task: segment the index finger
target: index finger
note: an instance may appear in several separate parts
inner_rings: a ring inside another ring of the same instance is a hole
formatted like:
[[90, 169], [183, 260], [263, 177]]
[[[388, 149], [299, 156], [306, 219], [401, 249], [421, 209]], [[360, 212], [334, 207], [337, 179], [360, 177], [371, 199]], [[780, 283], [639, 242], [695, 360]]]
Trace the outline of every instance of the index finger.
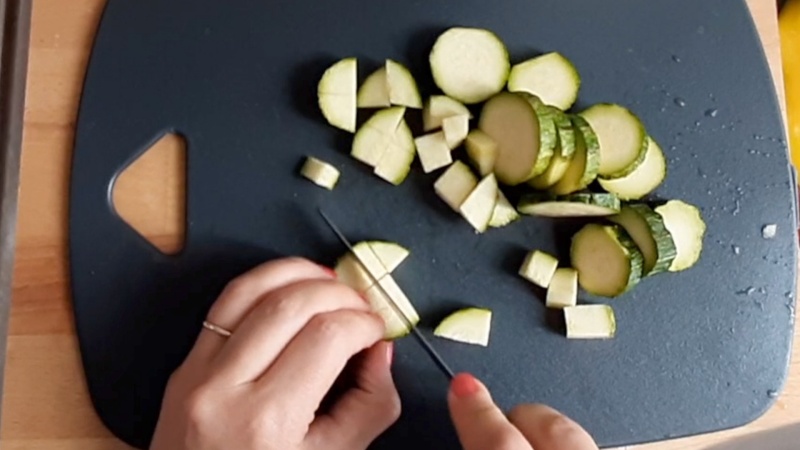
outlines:
[[492, 399], [486, 387], [479, 381], [469, 374], [459, 374], [453, 379], [448, 399], [452, 419], [464, 450], [532, 450], [531, 446], [519, 430], [513, 426]]

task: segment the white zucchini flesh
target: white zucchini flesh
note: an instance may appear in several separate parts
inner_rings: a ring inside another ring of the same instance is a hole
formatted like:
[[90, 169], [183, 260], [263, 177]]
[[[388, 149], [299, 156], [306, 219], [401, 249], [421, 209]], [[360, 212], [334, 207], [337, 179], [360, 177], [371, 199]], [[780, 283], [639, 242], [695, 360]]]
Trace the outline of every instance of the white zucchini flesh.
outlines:
[[497, 143], [497, 156], [493, 170], [500, 182], [507, 185], [516, 185], [524, 182], [533, 177], [534, 172], [540, 148], [540, 126], [537, 114], [532, 104], [522, 95], [510, 93], [501, 93], [494, 97], [485, 104], [480, 119], [479, 128]]
[[700, 258], [703, 247], [703, 240], [707, 227], [697, 207], [679, 200], [672, 200], [654, 210], [663, 218], [664, 224], [671, 235], [676, 247], [677, 255], [669, 268], [669, 272], [677, 272], [685, 270], [695, 265]]
[[[400, 338], [410, 333], [411, 329], [403, 318], [398, 315], [396, 311], [389, 302], [393, 302], [404, 314], [412, 326], [416, 326], [419, 322], [420, 318], [416, 310], [411, 302], [390, 274], [379, 280], [380, 287], [376, 284], [370, 287], [364, 294], [372, 309], [377, 314], [384, 320], [386, 328], [384, 339], [389, 340]], [[390, 297], [387, 299], [384, 292]]]
[[428, 173], [449, 165], [453, 162], [451, 150], [446, 140], [445, 133], [440, 131], [423, 136], [415, 139], [415, 144], [420, 161], [424, 172]]
[[498, 189], [497, 199], [495, 207], [489, 222], [489, 226], [493, 228], [500, 228], [506, 226], [520, 218], [519, 214], [500, 189]]
[[365, 293], [374, 283], [367, 270], [364, 265], [360, 264], [356, 258], [352, 253], [348, 252], [338, 260], [335, 269], [337, 277], [337, 281], [348, 286], [361, 294]]
[[641, 252], [627, 233], [620, 226], [591, 224], [581, 229], [573, 238], [571, 250], [571, 257], [572, 265], [578, 272], [580, 286], [589, 293], [607, 297], [615, 297], [623, 294], [638, 283], [642, 275], [643, 257]]
[[610, 179], [624, 177], [636, 169], [643, 161], [646, 154], [648, 144], [646, 131], [640, 120], [625, 107], [614, 104], [601, 104], [591, 107], [580, 114], [591, 126], [598, 138], [600, 150], [600, 159], [599, 176]]
[[358, 292], [363, 293], [374, 284], [373, 279], [380, 279], [393, 272], [410, 254], [409, 250], [396, 243], [383, 241], [363, 241], [353, 245], [354, 252], [345, 254], [337, 263], [335, 270], [338, 280], [344, 284], [349, 286]]
[[423, 109], [423, 122], [424, 130], [427, 132], [441, 128], [443, 120], [449, 117], [467, 115], [471, 120], [472, 116], [467, 107], [456, 100], [444, 95], [434, 95], [429, 98]]
[[435, 328], [434, 333], [435, 336], [463, 343], [487, 347], [489, 343], [490, 337], [492, 314], [491, 310], [479, 308], [468, 308], [456, 312], [450, 315], [446, 318]]
[[423, 107], [417, 84], [412, 74], [406, 67], [399, 63], [389, 59], [385, 63], [387, 82], [390, 102], [392, 105], [405, 106], [410, 108], [419, 109]]
[[319, 186], [329, 190], [332, 190], [338, 182], [340, 175], [340, 171], [332, 165], [314, 157], [307, 157], [301, 169], [301, 175]]
[[484, 132], [476, 129], [470, 132], [467, 137], [465, 146], [469, 160], [478, 171], [481, 176], [485, 176], [492, 173], [497, 156], [498, 151], [496, 142]]
[[558, 268], [558, 260], [550, 254], [537, 250], [528, 253], [519, 271], [519, 275], [538, 286], [547, 289], [550, 285], [552, 279]]
[[616, 319], [613, 309], [607, 305], [582, 305], [564, 308], [564, 314], [566, 325], [568, 339], [609, 339], [614, 337], [616, 332]]
[[532, 59], [513, 66], [509, 75], [508, 88], [510, 92], [528, 92], [537, 96], [545, 103], [567, 111], [576, 101], [581, 82], [580, 77], [574, 65], [566, 58], [557, 52], [553, 52]]
[[357, 101], [358, 108], [382, 108], [391, 106], [389, 94], [389, 90], [387, 78], [386, 67], [384, 66], [372, 73], [364, 82], [358, 90]]
[[357, 79], [357, 58], [346, 58], [335, 63], [325, 71], [318, 85], [318, 103], [321, 110], [328, 123], [335, 127], [354, 133], [356, 129], [356, 120], [357, 114], [356, 101]]
[[405, 180], [409, 173], [415, 156], [415, 146], [412, 133], [405, 120], [401, 120], [393, 138], [374, 170], [374, 174], [388, 182], [394, 185], [399, 185]]
[[446, 118], [442, 121], [442, 129], [448, 145], [450, 149], [454, 149], [461, 145], [468, 135], [469, 133], [469, 125], [470, 115], [459, 115]]
[[434, 185], [434, 189], [438, 196], [456, 212], [460, 212], [460, 208], [471, 192], [478, 186], [478, 180], [466, 164], [460, 161], [455, 161], [438, 179]]
[[434, 80], [438, 87], [447, 95], [466, 104], [480, 103], [501, 91], [505, 86], [510, 69], [509, 55], [505, 45], [495, 34], [487, 30], [472, 28], [451, 28], [438, 37], [430, 54], [429, 59]]
[[404, 107], [394, 107], [378, 111], [367, 120], [358, 131], [354, 138], [351, 151], [351, 156], [360, 161], [374, 168], [381, 160], [385, 152], [393, 142], [399, 139], [400, 125], [403, 120], [405, 109]]
[[547, 291], [546, 302], [546, 307], [551, 308], [560, 309], [577, 305], [578, 279], [578, 275], [576, 270], [569, 268], [561, 268], [556, 270], [553, 276]]
[[638, 200], [654, 191], [664, 180], [667, 174], [667, 164], [662, 150], [655, 140], [651, 136], [648, 140], [648, 145], [644, 160], [638, 167], [629, 174], [621, 178], [611, 179], [598, 179], [602, 188], [608, 192], [614, 193], [624, 200]]
[[499, 188], [494, 174], [490, 174], [482, 179], [475, 188], [464, 201], [459, 208], [461, 214], [473, 227], [479, 233], [485, 232], [488, 227], [497, 201]]

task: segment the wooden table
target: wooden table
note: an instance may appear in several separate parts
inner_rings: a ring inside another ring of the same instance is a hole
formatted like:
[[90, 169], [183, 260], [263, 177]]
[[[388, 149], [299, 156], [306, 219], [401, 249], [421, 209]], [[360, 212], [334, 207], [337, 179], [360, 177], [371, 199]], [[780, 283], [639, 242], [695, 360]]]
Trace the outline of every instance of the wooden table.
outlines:
[[[13, 295], [0, 442], [4, 450], [111, 450], [128, 448], [110, 435], [97, 418], [90, 404], [80, 366], [70, 303], [67, 263], [67, 195], [76, 111], [91, 43], [105, 0], [38, 0], [34, 3], [24, 135], [16, 260], [13, 282]], [[796, 345], [789, 383], [774, 408], [756, 422], [741, 429], [640, 447], [647, 450], [699, 449], [757, 431], [775, 429], [788, 424], [800, 424], [800, 347]], [[158, 204], [176, 188], [168, 175], [180, 161], [168, 156], [155, 156], [150, 162], [141, 164], [117, 190], [115, 198], [126, 204], [133, 217], [149, 215], [154, 203]], [[774, 2], [763, 0], [748, 0], [757, 23], [781, 93], [780, 60]], [[162, 215], [139, 225], [146, 235], [168, 247], [176, 245], [175, 227], [177, 222], [172, 215]], [[152, 196], [145, 199], [132, 195], [141, 185], [161, 179]]]

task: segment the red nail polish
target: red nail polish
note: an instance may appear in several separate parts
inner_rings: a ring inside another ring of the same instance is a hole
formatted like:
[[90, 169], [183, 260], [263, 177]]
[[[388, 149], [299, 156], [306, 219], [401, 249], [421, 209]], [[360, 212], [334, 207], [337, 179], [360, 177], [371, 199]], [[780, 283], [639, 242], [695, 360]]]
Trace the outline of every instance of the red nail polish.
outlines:
[[331, 268], [324, 266], [320, 266], [321, 269], [327, 274], [331, 277], [335, 279], [336, 278], [338, 278], [338, 276], [335, 270]]
[[470, 397], [477, 393], [480, 389], [480, 383], [475, 377], [468, 373], [460, 373], [451, 381], [451, 391], [456, 397], [463, 398]]
[[390, 341], [387, 345], [386, 356], [388, 365], [392, 366], [394, 351], [394, 344]]

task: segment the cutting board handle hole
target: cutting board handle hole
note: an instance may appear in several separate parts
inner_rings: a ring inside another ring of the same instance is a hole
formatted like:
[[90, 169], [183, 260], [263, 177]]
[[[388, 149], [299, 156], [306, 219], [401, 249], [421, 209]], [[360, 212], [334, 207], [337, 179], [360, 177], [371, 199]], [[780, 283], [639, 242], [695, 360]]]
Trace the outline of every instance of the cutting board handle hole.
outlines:
[[164, 254], [173, 255], [183, 250], [185, 244], [186, 228], [186, 162], [187, 146], [186, 139], [178, 133], [170, 132], [162, 136], [119, 174], [114, 181], [111, 195], [114, 211], [129, 225], [145, 239]]

